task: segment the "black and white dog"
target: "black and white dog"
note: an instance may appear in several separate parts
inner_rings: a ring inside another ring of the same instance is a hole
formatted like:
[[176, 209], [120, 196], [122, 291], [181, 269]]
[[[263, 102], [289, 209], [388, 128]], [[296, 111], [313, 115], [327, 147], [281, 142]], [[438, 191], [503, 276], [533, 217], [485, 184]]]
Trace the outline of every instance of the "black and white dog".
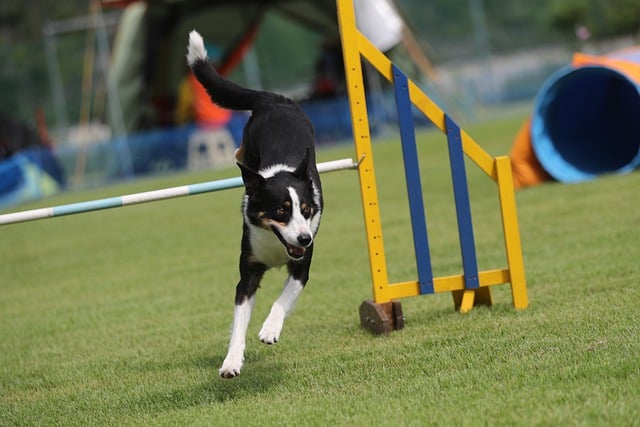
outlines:
[[281, 95], [244, 88], [222, 78], [208, 60], [202, 37], [195, 30], [189, 34], [187, 61], [195, 75], [215, 103], [224, 108], [236, 110], [251, 110], [252, 114], [244, 129], [242, 145], [236, 154], [245, 187], [242, 209], [244, 220], [239, 267], [240, 279], [236, 289], [234, 316], [229, 348], [219, 373], [222, 378], [232, 378], [239, 375], [243, 364], [246, 334], [255, 300], [255, 295], [264, 274], [269, 268], [287, 265], [288, 273], [282, 293], [275, 302], [259, 333], [259, 338], [263, 343], [272, 344], [279, 340], [285, 318], [290, 312], [308, 280], [315, 236], [319, 227], [323, 204], [319, 175], [316, 168], [314, 145], [315, 140], [313, 127], [308, 117], [295, 102]]

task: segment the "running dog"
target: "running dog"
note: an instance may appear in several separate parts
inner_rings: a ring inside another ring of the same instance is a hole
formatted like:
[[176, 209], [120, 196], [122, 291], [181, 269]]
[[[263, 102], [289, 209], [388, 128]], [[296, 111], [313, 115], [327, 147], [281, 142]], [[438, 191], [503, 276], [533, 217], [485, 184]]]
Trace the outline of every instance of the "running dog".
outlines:
[[309, 118], [293, 100], [277, 94], [245, 88], [222, 78], [209, 61], [202, 37], [195, 30], [189, 34], [187, 61], [198, 80], [207, 91], [213, 102], [226, 109], [251, 111], [252, 115], [245, 126], [241, 146], [236, 155], [245, 188], [242, 204], [243, 226], [239, 266], [240, 278], [236, 288], [234, 315], [228, 352], [218, 372], [222, 378], [232, 378], [239, 375], [243, 364], [246, 334], [255, 300], [255, 295], [264, 274], [270, 268], [286, 265], [288, 272], [283, 291], [275, 302], [258, 335], [262, 343], [273, 344], [279, 340], [285, 320], [308, 281], [313, 249], [314, 238], [319, 228], [323, 205], [320, 178], [316, 167], [314, 130]]

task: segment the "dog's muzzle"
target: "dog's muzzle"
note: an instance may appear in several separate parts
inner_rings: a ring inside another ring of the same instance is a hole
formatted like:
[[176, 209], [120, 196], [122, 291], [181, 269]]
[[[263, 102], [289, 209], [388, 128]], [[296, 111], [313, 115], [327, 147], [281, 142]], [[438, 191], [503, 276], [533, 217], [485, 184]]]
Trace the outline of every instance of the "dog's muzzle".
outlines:
[[293, 245], [287, 242], [273, 225], [271, 228], [274, 233], [285, 247], [289, 258], [295, 261], [299, 261], [303, 258], [307, 248], [311, 245], [313, 241], [313, 237], [309, 234], [302, 234], [297, 237], [298, 245]]

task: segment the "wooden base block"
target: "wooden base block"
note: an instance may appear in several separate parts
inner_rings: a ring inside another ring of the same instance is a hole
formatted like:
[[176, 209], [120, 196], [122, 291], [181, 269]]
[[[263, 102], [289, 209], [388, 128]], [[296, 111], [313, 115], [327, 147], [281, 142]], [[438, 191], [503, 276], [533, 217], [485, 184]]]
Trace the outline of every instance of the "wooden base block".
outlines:
[[360, 305], [359, 312], [362, 327], [369, 330], [376, 335], [387, 334], [392, 331], [404, 328], [404, 320], [401, 303], [397, 301], [393, 301], [386, 303], [376, 303], [370, 300], [366, 300]]

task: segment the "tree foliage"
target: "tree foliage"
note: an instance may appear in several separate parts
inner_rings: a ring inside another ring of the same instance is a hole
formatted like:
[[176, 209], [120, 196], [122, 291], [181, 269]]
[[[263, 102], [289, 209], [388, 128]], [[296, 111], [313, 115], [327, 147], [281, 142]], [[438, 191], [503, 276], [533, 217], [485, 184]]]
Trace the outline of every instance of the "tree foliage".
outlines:
[[[527, 0], [480, 0], [484, 8], [489, 39], [492, 51], [503, 52], [543, 44], [572, 42], [575, 38], [576, 27], [582, 25], [588, 28], [594, 39], [624, 35], [636, 35], [640, 27], [640, 3], [636, 0], [538, 0], [534, 2]], [[397, 0], [399, 7], [418, 35], [432, 46], [436, 56], [445, 59], [468, 53], [475, 48], [469, 1], [431, 0], [427, 1], [413, 0]]]

